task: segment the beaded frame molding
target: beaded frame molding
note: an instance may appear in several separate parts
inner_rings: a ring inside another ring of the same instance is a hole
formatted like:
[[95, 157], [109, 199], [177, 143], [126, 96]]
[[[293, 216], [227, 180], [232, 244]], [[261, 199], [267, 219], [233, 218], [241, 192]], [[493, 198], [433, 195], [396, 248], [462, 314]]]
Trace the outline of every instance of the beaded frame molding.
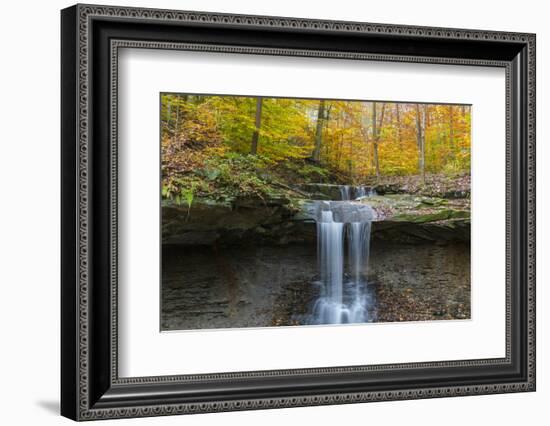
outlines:
[[[75, 420], [86, 420], [332, 404], [528, 391], [535, 391], [535, 38], [533, 34], [254, 16], [88, 5], [78, 5], [62, 10], [62, 331], [61, 414]], [[122, 378], [118, 377], [117, 272], [118, 187], [117, 176], [118, 51], [122, 48], [176, 50], [313, 57], [361, 60], [504, 67], [506, 75], [506, 350], [505, 358], [416, 363], [334, 367], [210, 374]]]

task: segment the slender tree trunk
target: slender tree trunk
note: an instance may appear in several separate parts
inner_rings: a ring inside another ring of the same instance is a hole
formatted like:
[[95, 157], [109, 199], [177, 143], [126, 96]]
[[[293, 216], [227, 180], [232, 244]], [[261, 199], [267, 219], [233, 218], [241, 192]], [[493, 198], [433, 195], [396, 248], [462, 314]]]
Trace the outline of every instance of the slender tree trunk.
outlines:
[[[328, 134], [330, 118], [332, 105], [329, 104], [328, 107], [325, 108], [325, 112], [323, 122], [323, 127], [322, 134]], [[321, 150], [323, 154], [327, 159], [327, 162], [330, 162], [331, 160], [329, 157], [331, 153], [330, 149], [331, 147], [327, 144], [323, 144], [322, 141], [322, 137], [321, 140]], [[321, 157], [320, 155], [319, 162]]]
[[454, 140], [454, 123], [453, 125], [454, 117], [454, 113], [453, 106], [449, 106], [449, 143], [451, 152], [454, 156], [455, 151]]
[[250, 152], [252, 155], [256, 155], [258, 146], [259, 134], [261, 126], [261, 118], [263, 103], [263, 98], [259, 96], [256, 100], [255, 124], [255, 129], [252, 136], [251, 148]]
[[176, 114], [175, 125], [174, 129], [173, 140], [176, 142], [179, 129], [179, 115], [180, 111], [179, 100], [177, 97], [176, 110]]
[[427, 104], [425, 104], [423, 105], [425, 124], [425, 129], [429, 128], [431, 125], [432, 121], [432, 117], [429, 109]]
[[386, 103], [382, 103], [381, 115], [379, 124], [377, 126], [377, 103], [373, 102], [372, 114], [373, 136], [373, 156], [376, 175], [378, 178], [380, 175], [379, 157], [378, 148], [381, 130], [383, 123]]
[[341, 165], [342, 153], [344, 141], [343, 134], [340, 134], [338, 147], [337, 156], [337, 168], [340, 169], [341, 169], [342, 166]]
[[[338, 140], [338, 144], [336, 146], [336, 167], [340, 172], [341, 166], [342, 151], [343, 145], [343, 136], [341, 132], [338, 136], [339, 136]], [[336, 128], [339, 129], [341, 128], [341, 118], [339, 114], [336, 118]]]
[[325, 100], [321, 100], [318, 107], [316, 128], [315, 137], [315, 142], [314, 149], [312, 153], [312, 160], [317, 163], [321, 162], [320, 161], [320, 157], [322, 142], [322, 136], [323, 128], [325, 117]]
[[428, 107], [425, 103], [423, 106], [423, 112], [422, 116], [423, 120], [422, 125], [422, 156], [423, 162], [422, 160], [423, 165], [422, 170], [422, 178], [424, 183], [425, 181], [426, 159], [426, 133], [428, 126], [427, 120], [428, 114]]
[[364, 140], [364, 153], [361, 158], [367, 160], [360, 162], [364, 165], [365, 173], [363, 174], [369, 175], [374, 162], [369, 163], [369, 159], [371, 159], [370, 138], [369, 132], [371, 127], [371, 117], [369, 117], [366, 103], [361, 105], [360, 115], [361, 113], [361, 135]]
[[171, 102], [168, 98], [167, 100], [167, 110], [166, 125], [167, 133], [169, 136], [170, 132], [170, 128], [171, 114]]
[[[437, 151], [438, 149], [440, 153], [441, 151], [441, 132], [442, 134], [441, 128], [441, 124], [439, 120], [438, 121], [437, 126], [436, 143]], [[440, 160], [442, 160], [441, 156], [434, 156], [436, 164], [438, 169], [441, 167], [442, 161]]]
[[377, 103], [373, 102], [372, 108], [372, 112], [373, 142], [373, 161], [376, 175], [378, 178], [380, 174], [379, 169], [378, 146], [378, 142], [377, 137], [378, 133], [377, 126]]
[[418, 159], [418, 168], [423, 180], [425, 180], [425, 112], [425, 106], [421, 112], [420, 104], [416, 104], [416, 117], [417, 137]]
[[348, 161], [349, 171], [350, 181], [354, 182], [353, 181], [353, 143], [351, 138], [349, 138], [349, 157]]
[[396, 111], [397, 131], [397, 135], [398, 143], [400, 150], [403, 150], [402, 136], [401, 129], [400, 107], [399, 103], [396, 103]]

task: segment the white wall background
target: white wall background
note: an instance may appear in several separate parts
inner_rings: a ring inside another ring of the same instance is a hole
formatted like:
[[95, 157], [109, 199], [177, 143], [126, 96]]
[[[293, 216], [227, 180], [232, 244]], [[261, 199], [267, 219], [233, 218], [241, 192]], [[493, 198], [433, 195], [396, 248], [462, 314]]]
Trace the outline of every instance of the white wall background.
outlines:
[[[2, 425], [69, 424], [68, 420], [58, 416], [59, 392], [59, 196], [59, 10], [73, 3], [61, 0], [12, 2], [2, 6], [0, 86], [0, 181], [2, 201], [0, 209], [0, 396]], [[255, 425], [306, 424], [313, 421], [320, 425], [352, 421], [360, 424], [455, 425], [471, 425], [485, 422], [497, 425], [545, 424], [550, 398], [550, 316], [546, 310], [550, 297], [546, 284], [550, 276], [550, 229], [544, 219], [550, 214], [550, 170], [545, 164], [550, 155], [550, 147], [545, 143], [550, 134], [545, 119], [550, 113], [550, 100], [547, 81], [550, 71], [550, 30], [545, 2], [534, 0], [515, 1], [505, 0], [463, 0], [450, 2], [425, 0], [358, 1], [346, 0], [281, 0], [265, 2], [250, 0], [125, 0], [115, 1], [103, 0], [104, 4], [303, 17], [420, 25], [533, 32], [537, 33], [538, 155], [538, 298], [538, 389], [536, 393], [348, 405], [146, 419], [118, 420], [119, 424], [168, 424], [208, 425], [226, 424]]]

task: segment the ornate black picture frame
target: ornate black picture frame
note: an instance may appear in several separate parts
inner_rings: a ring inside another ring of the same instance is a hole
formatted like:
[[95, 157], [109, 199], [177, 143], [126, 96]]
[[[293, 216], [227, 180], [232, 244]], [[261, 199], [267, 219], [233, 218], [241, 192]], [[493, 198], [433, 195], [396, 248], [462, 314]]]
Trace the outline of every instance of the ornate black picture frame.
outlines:
[[[62, 278], [61, 301], [62, 339], [61, 414], [75, 420], [84, 420], [241, 410], [528, 391], [535, 391], [535, 35], [517, 33], [220, 14], [88, 5], [77, 5], [61, 11], [62, 91]], [[507, 148], [506, 181], [506, 354], [505, 358], [402, 364], [395, 364], [154, 377], [118, 378], [117, 349], [117, 52], [120, 47], [171, 49], [301, 56], [501, 67], [506, 70]]]

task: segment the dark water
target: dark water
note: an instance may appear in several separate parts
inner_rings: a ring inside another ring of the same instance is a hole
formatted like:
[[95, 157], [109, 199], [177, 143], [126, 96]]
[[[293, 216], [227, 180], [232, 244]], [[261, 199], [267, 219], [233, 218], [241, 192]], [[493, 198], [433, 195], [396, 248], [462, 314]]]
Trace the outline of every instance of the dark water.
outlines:
[[[306, 318], [319, 294], [319, 287], [314, 284], [318, 279], [317, 255], [315, 245], [274, 246], [214, 248], [206, 247], [163, 247], [162, 278], [162, 303], [161, 326], [163, 330], [253, 327], [300, 325], [307, 323]], [[378, 322], [461, 319], [470, 318], [470, 247], [463, 244], [437, 245], [401, 245], [373, 242], [371, 247], [368, 271], [363, 271], [367, 277], [369, 292], [372, 296], [373, 308], [369, 321]]]

